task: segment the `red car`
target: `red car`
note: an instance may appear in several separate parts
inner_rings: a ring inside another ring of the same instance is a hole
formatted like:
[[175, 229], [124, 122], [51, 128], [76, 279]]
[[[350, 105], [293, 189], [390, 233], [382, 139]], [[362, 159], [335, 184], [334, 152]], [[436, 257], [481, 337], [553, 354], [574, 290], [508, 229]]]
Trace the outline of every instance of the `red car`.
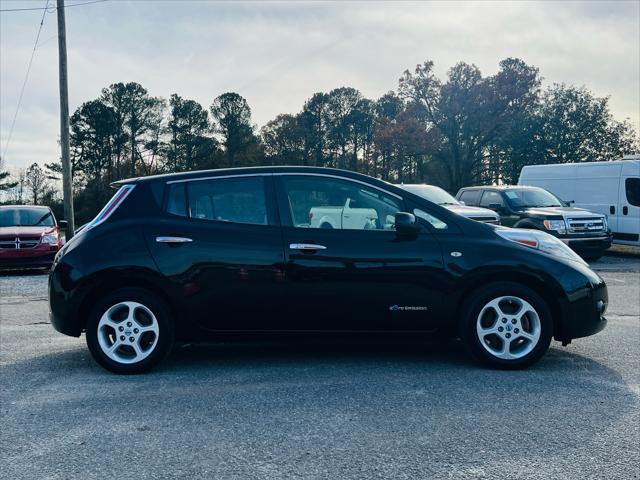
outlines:
[[52, 265], [55, 255], [62, 246], [60, 230], [67, 226], [65, 221], [57, 222], [50, 208], [41, 206], [30, 206], [10, 205], [8, 206], [0, 206], [0, 269], [43, 268], [48, 268]]

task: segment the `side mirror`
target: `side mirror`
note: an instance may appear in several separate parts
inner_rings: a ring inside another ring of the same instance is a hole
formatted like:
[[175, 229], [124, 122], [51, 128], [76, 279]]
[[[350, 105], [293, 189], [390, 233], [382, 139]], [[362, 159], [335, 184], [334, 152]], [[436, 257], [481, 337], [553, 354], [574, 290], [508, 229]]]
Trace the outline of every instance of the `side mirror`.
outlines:
[[458, 201], [460, 205], [464, 206], [467, 204], [463, 201], [460, 200]]
[[413, 236], [417, 235], [420, 230], [420, 225], [416, 223], [416, 219], [414, 215], [410, 213], [404, 212], [399, 212], [395, 214], [395, 229], [397, 234], [405, 236]]
[[57, 223], [59, 229], [66, 230], [68, 225], [68, 222], [65, 220], [59, 220]]
[[503, 205], [502, 205], [498, 203], [492, 203], [488, 205], [488, 208], [495, 211], [499, 213], [503, 211]]

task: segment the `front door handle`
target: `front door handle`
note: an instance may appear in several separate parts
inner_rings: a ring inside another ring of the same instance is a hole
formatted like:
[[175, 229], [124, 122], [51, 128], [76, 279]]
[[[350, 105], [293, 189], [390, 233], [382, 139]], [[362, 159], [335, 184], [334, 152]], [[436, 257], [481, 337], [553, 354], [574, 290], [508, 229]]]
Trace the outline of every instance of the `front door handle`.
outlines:
[[327, 247], [322, 245], [315, 244], [299, 243], [291, 243], [288, 247], [292, 250], [311, 251], [326, 250]]
[[628, 206], [624, 206], [623, 209], [623, 215], [628, 215]]
[[193, 241], [191, 238], [171, 236], [157, 236], [155, 240], [158, 243], [165, 243], [174, 244], [189, 243]]

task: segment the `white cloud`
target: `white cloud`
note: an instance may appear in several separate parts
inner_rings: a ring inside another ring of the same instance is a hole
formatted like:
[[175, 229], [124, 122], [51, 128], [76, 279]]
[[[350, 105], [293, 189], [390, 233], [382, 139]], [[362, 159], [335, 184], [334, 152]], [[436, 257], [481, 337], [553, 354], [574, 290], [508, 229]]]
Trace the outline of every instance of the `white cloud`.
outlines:
[[[501, 59], [516, 56], [539, 68], [546, 83], [561, 82], [586, 86], [600, 96], [611, 96], [610, 105], [617, 119], [628, 117], [640, 128], [640, 5], [636, 2], [426, 2], [388, 3], [158, 2], [148, 1], [126, 2], [113, 0], [103, 3], [67, 9], [71, 112], [83, 102], [96, 97], [102, 88], [116, 81], [138, 81], [154, 95], [166, 97], [175, 92], [209, 106], [214, 98], [225, 91], [237, 91], [248, 99], [256, 124], [262, 125], [279, 113], [298, 111], [313, 93], [345, 85], [354, 86], [373, 99], [397, 87], [397, 79], [404, 70], [431, 58], [442, 76], [458, 60], [477, 64], [485, 75], [495, 72]], [[55, 14], [47, 14], [36, 58], [6, 160], [11, 165], [26, 166], [34, 161], [49, 162], [59, 157], [57, 53]], [[3, 13], [0, 19], [0, 147], [4, 147], [41, 12]], [[40, 6], [43, 1], [23, 2], [4, 0], [1, 8]]]

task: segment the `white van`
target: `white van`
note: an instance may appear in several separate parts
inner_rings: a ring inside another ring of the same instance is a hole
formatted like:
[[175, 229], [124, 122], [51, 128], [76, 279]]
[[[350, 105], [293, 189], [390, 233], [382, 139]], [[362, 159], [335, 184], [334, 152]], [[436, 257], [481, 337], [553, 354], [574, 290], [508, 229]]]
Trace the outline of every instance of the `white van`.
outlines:
[[633, 245], [640, 245], [640, 155], [627, 156], [620, 160], [607, 162], [593, 162], [527, 166], [523, 167], [518, 184], [541, 187], [551, 192], [561, 199], [576, 206], [607, 215], [609, 226], [612, 230], [614, 243]]

